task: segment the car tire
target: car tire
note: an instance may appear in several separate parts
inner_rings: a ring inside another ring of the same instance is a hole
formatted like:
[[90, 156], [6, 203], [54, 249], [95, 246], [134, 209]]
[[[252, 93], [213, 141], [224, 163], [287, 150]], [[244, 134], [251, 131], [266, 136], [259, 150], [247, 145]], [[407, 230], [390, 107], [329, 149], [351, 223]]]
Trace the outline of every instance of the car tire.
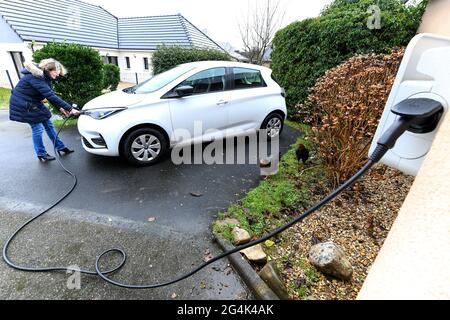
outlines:
[[128, 134], [124, 141], [121, 154], [130, 164], [141, 167], [150, 166], [159, 162], [167, 153], [169, 149], [169, 142], [163, 133], [156, 129], [150, 128], [140, 128]]
[[267, 134], [269, 139], [272, 139], [278, 137], [282, 134], [284, 127], [284, 119], [280, 114], [276, 113], [272, 113], [265, 119], [261, 127], [261, 130], [267, 130]]

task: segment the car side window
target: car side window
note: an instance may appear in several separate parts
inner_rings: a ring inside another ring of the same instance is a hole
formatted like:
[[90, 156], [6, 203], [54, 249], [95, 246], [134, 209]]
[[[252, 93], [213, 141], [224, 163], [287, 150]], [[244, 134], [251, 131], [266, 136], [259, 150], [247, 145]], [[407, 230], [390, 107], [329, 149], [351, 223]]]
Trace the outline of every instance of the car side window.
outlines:
[[211, 69], [205, 70], [194, 75], [189, 78], [181, 83], [176, 87], [185, 86], [192, 86], [194, 90], [194, 95], [202, 94], [225, 91], [226, 85], [226, 68], [215, 68]]
[[252, 69], [240, 68], [233, 68], [234, 80], [234, 88], [237, 90], [242, 89], [257, 88], [266, 86], [260, 71]]

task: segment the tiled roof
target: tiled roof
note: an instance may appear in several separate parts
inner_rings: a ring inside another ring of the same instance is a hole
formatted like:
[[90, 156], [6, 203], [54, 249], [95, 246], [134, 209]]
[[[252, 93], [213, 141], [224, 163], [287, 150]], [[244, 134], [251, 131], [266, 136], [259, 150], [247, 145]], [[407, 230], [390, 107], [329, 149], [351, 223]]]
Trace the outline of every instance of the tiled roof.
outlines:
[[16, 33], [25, 41], [49, 42], [54, 41], [63, 41], [101, 48], [136, 49], [154, 50], [159, 45], [179, 45], [185, 47], [210, 48], [221, 50], [223, 49], [181, 15], [156, 16], [129, 18], [117, 18], [101, 7], [78, 0], [0, 0], [0, 14]]

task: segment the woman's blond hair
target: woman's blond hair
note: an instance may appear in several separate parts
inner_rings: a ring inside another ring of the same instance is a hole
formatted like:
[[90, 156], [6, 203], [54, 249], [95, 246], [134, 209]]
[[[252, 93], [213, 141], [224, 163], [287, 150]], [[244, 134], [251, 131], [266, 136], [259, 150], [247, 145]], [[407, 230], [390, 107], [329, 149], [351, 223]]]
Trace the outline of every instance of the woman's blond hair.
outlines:
[[67, 73], [68, 72], [66, 68], [58, 61], [52, 58], [48, 59], [46, 59], [42, 60], [39, 64], [39, 68], [43, 70], [49, 71], [53, 71], [57, 70], [60, 71], [60, 75], [64, 77]]

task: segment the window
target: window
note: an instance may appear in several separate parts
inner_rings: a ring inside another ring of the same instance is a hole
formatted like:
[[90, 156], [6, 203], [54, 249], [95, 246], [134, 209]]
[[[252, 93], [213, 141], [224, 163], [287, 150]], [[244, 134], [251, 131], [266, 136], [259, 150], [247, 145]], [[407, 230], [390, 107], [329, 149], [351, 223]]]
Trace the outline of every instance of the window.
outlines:
[[202, 94], [216, 92], [224, 91], [226, 87], [226, 68], [215, 68], [213, 69], [205, 70], [189, 78], [178, 86], [192, 86], [194, 89], [194, 94]]
[[238, 90], [241, 89], [257, 88], [261, 87], [265, 87], [266, 85], [263, 79], [260, 71], [251, 69], [239, 68], [233, 68], [234, 80], [234, 88]]
[[127, 69], [131, 69], [130, 57], [129, 59], [129, 57], [125, 57], [126, 63], [126, 67]]
[[139, 94], [154, 92], [160, 89], [169, 84], [188, 72], [192, 70], [192, 67], [186, 66], [179, 66], [163, 73], [159, 74], [144, 82], [128, 90], [134, 93]]
[[118, 66], [118, 57], [116, 56], [101, 56], [102, 59], [104, 64], [113, 64], [117, 66]]
[[149, 70], [149, 61], [147, 57], [142, 58], [144, 59], [144, 68], [145, 70]]
[[10, 52], [11, 57], [14, 63], [14, 65], [18, 76], [20, 79], [23, 75], [20, 71], [24, 68], [23, 64], [25, 60], [23, 55], [22, 52]]
[[116, 56], [109, 56], [107, 57], [108, 59], [108, 63], [111, 64], [118, 66], [118, 57]]

